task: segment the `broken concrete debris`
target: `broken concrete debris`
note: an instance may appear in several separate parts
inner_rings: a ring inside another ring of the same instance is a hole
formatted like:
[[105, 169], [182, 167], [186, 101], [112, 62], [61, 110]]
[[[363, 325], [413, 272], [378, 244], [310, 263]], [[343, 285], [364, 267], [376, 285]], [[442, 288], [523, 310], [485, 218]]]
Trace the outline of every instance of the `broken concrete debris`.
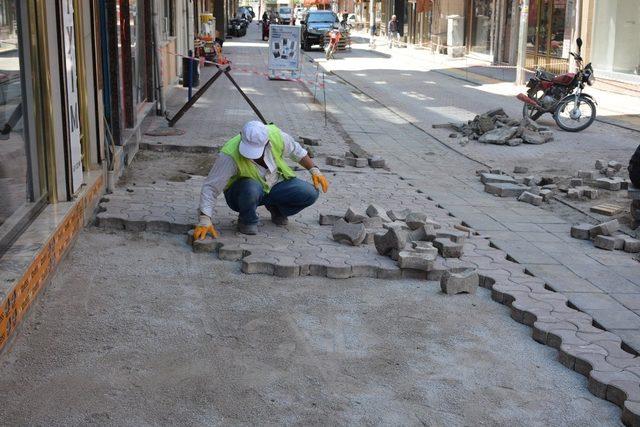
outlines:
[[452, 133], [449, 135], [452, 139], [460, 134], [464, 138], [475, 140], [481, 143], [516, 146], [523, 143], [530, 144], [542, 144], [548, 142], [553, 139], [553, 133], [546, 128], [539, 126], [527, 118], [520, 119], [514, 119], [509, 117], [502, 108], [498, 108], [479, 115], [466, 123], [450, 123], [433, 125], [433, 128], [451, 129], [457, 132], [456, 134]]

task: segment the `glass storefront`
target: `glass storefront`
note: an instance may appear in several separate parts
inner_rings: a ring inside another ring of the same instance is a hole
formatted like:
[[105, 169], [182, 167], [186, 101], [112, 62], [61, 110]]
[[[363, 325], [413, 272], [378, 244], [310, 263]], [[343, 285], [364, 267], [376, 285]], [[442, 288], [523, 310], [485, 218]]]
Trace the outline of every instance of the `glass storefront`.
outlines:
[[472, 7], [471, 39], [470, 52], [486, 55], [491, 55], [491, 27], [493, 7], [494, 0], [474, 0]]
[[569, 52], [571, 45], [571, 34], [575, 10], [575, 0], [531, 0], [529, 14], [527, 41], [527, 68], [533, 68], [540, 66], [544, 67], [549, 71], [558, 73], [567, 71]]
[[635, 82], [640, 81], [640, 0], [596, 0], [595, 4], [593, 26], [593, 44], [591, 54], [594, 69], [606, 78], [607, 73], [613, 78], [619, 78]]
[[24, 62], [22, 56], [22, 44], [20, 37], [22, 26], [18, 8], [20, 0], [0, 0], [0, 227], [5, 223], [28, 202], [32, 199], [29, 159], [29, 147], [23, 111], [27, 111], [25, 103], [25, 95]]

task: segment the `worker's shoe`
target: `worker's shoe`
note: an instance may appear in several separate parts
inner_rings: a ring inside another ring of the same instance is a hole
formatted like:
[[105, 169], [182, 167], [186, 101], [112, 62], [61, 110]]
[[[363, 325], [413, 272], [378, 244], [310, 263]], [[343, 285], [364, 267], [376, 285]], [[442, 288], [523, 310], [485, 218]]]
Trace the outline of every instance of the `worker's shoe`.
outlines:
[[279, 226], [286, 226], [288, 223], [288, 219], [287, 217], [282, 215], [279, 210], [276, 206], [265, 206], [267, 210], [271, 213], [271, 221], [275, 224]]
[[237, 224], [238, 228], [238, 231], [243, 234], [250, 235], [256, 235], [258, 231], [258, 225], [256, 224], [245, 224], [240, 221], [239, 220]]

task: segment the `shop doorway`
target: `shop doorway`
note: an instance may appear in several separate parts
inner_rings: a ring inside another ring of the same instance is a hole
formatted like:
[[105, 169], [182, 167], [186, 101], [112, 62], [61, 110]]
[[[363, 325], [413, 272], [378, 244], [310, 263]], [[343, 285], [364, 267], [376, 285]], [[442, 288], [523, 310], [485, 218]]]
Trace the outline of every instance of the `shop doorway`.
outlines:
[[572, 17], [571, 8], [575, 7], [575, 0], [531, 0], [529, 14], [527, 38], [527, 46], [526, 67], [531, 70], [543, 66], [547, 71], [555, 73], [563, 73], [567, 71], [569, 51], [571, 44]]

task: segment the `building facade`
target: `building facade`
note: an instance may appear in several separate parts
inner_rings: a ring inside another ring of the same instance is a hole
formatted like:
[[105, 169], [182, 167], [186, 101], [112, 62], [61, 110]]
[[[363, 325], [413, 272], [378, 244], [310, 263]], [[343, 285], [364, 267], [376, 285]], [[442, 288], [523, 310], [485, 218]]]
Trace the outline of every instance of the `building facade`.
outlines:
[[[576, 49], [575, 40], [579, 35], [584, 40], [583, 57], [592, 62], [598, 78], [636, 84], [640, 82], [640, 0], [529, 0], [526, 36], [526, 68], [530, 70], [541, 67], [556, 73], [565, 72], [571, 68], [572, 62], [569, 52]], [[517, 61], [519, 23], [523, 0], [384, 0], [381, 6], [383, 22], [387, 22], [393, 14], [397, 15], [403, 38], [409, 45], [431, 49], [437, 52], [454, 56], [466, 55], [492, 63], [515, 66]]]
[[4, 345], [82, 228], [92, 217], [105, 188], [118, 177], [137, 152], [142, 120], [149, 113], [163, 113], [163, 102], [179, 78], [179, 58], [193, 48], [195, 13], [194, 0], [0, 0], [0, 349]]

